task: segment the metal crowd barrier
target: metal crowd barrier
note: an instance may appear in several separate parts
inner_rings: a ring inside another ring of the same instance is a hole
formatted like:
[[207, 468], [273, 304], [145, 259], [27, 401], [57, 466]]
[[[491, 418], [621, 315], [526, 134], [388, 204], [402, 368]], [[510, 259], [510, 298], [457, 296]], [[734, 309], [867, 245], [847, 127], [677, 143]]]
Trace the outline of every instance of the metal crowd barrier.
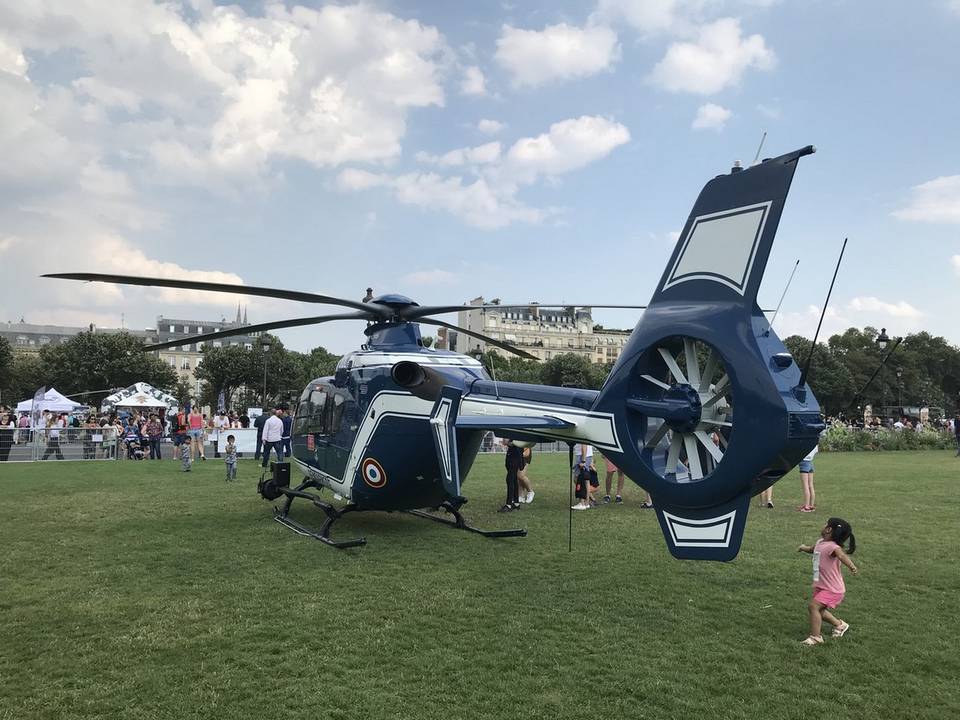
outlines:
[[48, 460], [102, 460], [115, 459], [118, 455], [117, 433], [113, 427], [104, 428], [19, 428], [12, 432], [12, 438], [0, 437], [0, 462], [28, 462]]

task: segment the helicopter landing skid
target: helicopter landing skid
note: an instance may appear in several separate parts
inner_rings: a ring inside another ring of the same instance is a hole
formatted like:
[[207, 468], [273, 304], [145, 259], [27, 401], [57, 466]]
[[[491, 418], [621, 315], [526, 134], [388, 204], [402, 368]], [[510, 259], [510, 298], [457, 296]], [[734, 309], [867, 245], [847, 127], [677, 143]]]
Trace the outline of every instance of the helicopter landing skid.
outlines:
[[526, 529], [493, 530], [484, 530], [468, 525], [458, 506], [448, 502], [444, 502], [439, 506], [454, 516], [452, 520], [432, 514], [422, 510], [406, 510], [407, 513], [456, 528], [493, 538], [500, 537], [524, 537], [528, 534]]
[[[329, 537], [331, 527], [334, 522], [348, 513], [360, 510], [354, 505], [348, 505], [342, 508], [338, 508], [321, 500], [315, 494], [304, 492], [305, 487], [315, 487], [310, 480], [295, 489], [285, 488], [277, 488], [287, 497], [282, 510], [278, 507], [274, 507], [275, 521], [302, 535], [312, 537], [332, 547], [341, 549], [365, 545], [367, 540], [363, 537], [349, 540], [337, 541]], [[293, 500], [298, 497], [308, 500], [325, 513], [326, 518], [319, 530], [314, 530], [289, 517], [289, 511]]]

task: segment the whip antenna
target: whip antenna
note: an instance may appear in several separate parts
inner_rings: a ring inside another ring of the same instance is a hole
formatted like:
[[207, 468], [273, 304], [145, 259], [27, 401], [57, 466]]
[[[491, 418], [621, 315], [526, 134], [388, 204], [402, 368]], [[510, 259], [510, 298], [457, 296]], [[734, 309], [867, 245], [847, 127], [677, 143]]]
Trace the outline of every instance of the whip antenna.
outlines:
[[845, 237], [835, 269], [816, 331], [797, 386], [798, 389], [802, 390], [807, 377], [819, 334], [832, 292], [837, 275], [848, 240], [849, 239]]
[[773, 316], [770, 322], [770, 327], [772, 328], [786, 294], [791, 284], [800, 261], [801, 260], [797, 259], [792, 271]]
[[757, 164], [758, 159], [760, 155], [761, 151], [767, 135], [767, 131], [763, 131], [762, 137], [758, 147], [754, 158], [752, 164], [753, 165]]

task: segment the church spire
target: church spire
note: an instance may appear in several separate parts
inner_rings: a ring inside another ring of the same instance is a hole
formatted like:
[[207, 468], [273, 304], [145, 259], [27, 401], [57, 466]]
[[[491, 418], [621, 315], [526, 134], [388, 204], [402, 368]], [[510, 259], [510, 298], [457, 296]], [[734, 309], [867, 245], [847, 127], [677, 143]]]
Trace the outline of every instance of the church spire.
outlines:
[[245, 326], [249, 324], [248, 322], [247, 311], [247, 307], [245, 304], [244, 308], [243, 319], [243, 325]]

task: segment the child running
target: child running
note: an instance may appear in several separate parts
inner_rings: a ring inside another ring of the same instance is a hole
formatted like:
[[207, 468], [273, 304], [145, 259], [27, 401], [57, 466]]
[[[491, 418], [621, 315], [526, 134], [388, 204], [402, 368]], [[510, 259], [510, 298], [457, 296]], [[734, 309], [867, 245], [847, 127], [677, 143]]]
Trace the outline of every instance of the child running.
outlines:
[[236, 480], [237, 450], [235, 443], [235, 436], [231, 434], [227, 436], [227, 444], [225, 448], [224, 457], [226, 468], [226, 480], [227, 482]]
[[[849, 624], [834, 616], [828, 609], [835, 609], [843, 600], [845, 593], [845, 586], [840, 567], [841, 563], [847, 566], [855, 576], [859, 570], [847, 555], [855, 553], [856, 543], [850, 524], [839, 518], [829, 518], [815, 545], [800, 545], [797, 551], [813, 554], [813, 596], [808, 606], [810, 615], [810, 634], [802, 643], [808, 646], [823, 644], [821, 629], [822, 621], [826, 619], [834, 628], [832, 635], [837, 638], [842, 637], [849, 628]], [[842, 545], [849, 540], [848, 552], [844, 552]]]
[[182, 466], [182, 472], [191, 472], [191, 460], [190, 443], [185, 441], [180, 445], [179, 449]]

